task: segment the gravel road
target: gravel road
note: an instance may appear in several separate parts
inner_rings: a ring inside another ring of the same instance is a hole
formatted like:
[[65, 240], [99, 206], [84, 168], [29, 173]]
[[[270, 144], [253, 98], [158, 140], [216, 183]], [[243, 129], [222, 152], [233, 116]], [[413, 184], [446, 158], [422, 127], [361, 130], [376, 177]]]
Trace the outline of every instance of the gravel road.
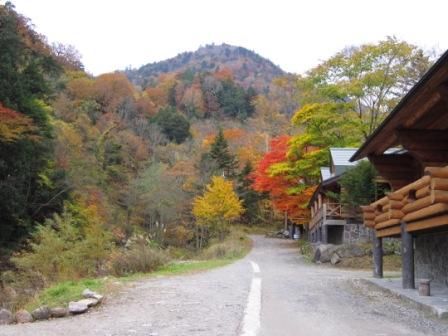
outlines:
[[[306, 264], [298, 254], [295, 242], [263, 238], [256, 235], [253, 251], [245, 258], [231, 265], [210, 271], [190, 275], [154, 278], [136, 282], [108, 300], [102, 307], [84, 315], [23, 325], [0, 326], [0, 336], [54, 336], [58, 335], [76, 336], [123, 336], [127, 335], [150, 336], [213, 335], [310, 336], [353, 336], [448, 335], [448, 323], [434, 319], [395, 298], [366, 285], [357, 279], [370, 276], [370, 272], [345, 271], [329, 267]], [[248, 296], [255, 301], [248, 304]], [[256, 289], [261, 291], [257, 297]]]

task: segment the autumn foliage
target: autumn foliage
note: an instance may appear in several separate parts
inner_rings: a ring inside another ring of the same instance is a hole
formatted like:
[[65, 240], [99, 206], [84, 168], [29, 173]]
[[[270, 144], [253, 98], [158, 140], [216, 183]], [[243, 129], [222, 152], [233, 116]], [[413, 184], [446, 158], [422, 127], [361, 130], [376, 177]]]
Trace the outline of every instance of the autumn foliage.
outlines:
[[26, 137], [30, 138], [36, 130], [30, 118], [22, 114], [11, 109], [4, 107], [0, 102], [0, 142], [13, 142]]
[[224, 221], [230, 221], [238, 218], [243, 212], [243, 208], [241, 203], [234, 191], [232, 182], [224, 179], [223, 177], [215, 176], [212, 180], [211, 184], [207, 185], [207, 189], [203, 196], [199, 196], [194, 200], [193, 207], [193, 213], [199, 222], [204, 224], [205, 223], [218, 224]]
[[286, 212], [291, 219], [302, 222], [309, 217], [309, 210], [305, 207], [314, 190], [314, 187], [305, 187], [301, 193], [297, 194], [290, 194], [290, 189], [294, 188], [301, 183], [300, 179], [282, 175], [278, 175], [274, 176], [271, 171], [272, 165], [281, 163], [287, 160], [288, 143], [290, 139], [286, 134], [273, 139], [270, 144], [270, 149], [261, 160], [252, 176], [253, 180], [253, 186], [256, 191], [269, 193], [274, 208], [279, 211]]

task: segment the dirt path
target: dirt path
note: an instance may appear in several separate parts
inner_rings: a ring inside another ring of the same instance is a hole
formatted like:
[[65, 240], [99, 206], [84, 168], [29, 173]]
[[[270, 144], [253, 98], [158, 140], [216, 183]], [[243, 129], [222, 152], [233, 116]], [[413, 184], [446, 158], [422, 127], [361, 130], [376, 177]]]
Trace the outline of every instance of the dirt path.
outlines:
[[[401, 301], [378, 292], [353, 279], [369, 276], [369, 273], [344, 271], [326, 267], [306, 264], [299, 256], [293, 242], [255, 237], [255, 246], [252, 252], [244, 259], [226, 267], [198, 274], [145, 280], [137, 282], [96, 310], [85, 315], [24, 325], [0, 326], [0, 336], [29, 336], [82, 335], [109, 336], [140, 335], [151, 336], [208, 335], [240, 335], [287, 336], [338, 335], [351, 336], [448, 335], [448, 324], [427, 318], [420, 312], [403, 305]], [[247, 308], [248, 296], [251, 302]]]

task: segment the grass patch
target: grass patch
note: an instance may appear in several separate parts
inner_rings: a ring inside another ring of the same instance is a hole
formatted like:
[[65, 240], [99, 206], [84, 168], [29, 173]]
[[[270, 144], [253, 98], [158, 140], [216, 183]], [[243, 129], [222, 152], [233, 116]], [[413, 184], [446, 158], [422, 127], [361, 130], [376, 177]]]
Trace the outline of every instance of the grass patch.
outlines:
[[309, 241], [305, 239], [299, 239], [298, 241], [298, 245], [300, 253], [304, 258], [304, 260], [308, 262], [312, 262], [313, 256], [313, 250]]
[[[135, 273], [120, 277], [110, 277], [94, 279], [84, 279], [76, 281], [66, 281], [58, 283], [42, 291], [24, 307], [30, 311], [40, 306], [45, 305], [50, 307], [63, 306], [67, 306], [70, 301], [80, 300], [83, 289], [88, 288], [92, 290], [106, 295], [111, 293], [122, 284], [140, 279], [161, 276], [170, 276], [193, 273], [212, 269], [228, 265], [245, 256], [250, 250], [252, 246], [251, 240], [241, 230], [233, 230], [229, 236], [223, 242], [214, 244], [210, 248], [214, 250], [209, 256], [210, 258], [204, 260], [204, 255], [200, 254], [203, 259], [198, 260], [175, 261], [162, 266], [153, 272], [147, 273]], [[215, 255], [217, 250], [219, 255]]]
[[69, 302], [80, 299], [82, 291], [87, 288], [88, 288], [94, 291], [102, 292], [106, 284], [106, 280], [102, 279], [83, 279], [78, 281], [67, 281], [58, 283], [50, 287], [45, 289], [24, 308], [30, 311], [40, 306], [45, 305], [52, 307], [61, 306], [67, 306]]
[[[373, 259], [371, 255], [366, 255], [368, 256], [349, 258], [343, 258], [340, 263], [336, 265], [337, 267], [355, 269], [373, 269]], [[397, 255], [384, 255], [383, 258], [383, 267], [384, 271], [396, 272], [401, 270], [401, 256]]]

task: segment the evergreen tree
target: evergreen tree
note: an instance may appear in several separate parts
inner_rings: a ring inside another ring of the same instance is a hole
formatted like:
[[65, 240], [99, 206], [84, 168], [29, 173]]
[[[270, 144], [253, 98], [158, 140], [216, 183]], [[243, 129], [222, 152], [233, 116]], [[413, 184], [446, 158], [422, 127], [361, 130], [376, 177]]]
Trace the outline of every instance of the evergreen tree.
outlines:
[[222, 172], [225, 177], [234, 177], [238, 164], [236, 157], [230, 153], [227, 142], [224, 136], [222, 129], [219, 129], [218, 135], [216, 137], [212, 145], [211, 144], [210, 156], [216, 163], [218, 170]]
[[253, 182], [250, 176], [253, 172], [253, 168], [251, 162], [247, 161], [244, 167], [237, 177], [237, 185], [236, 190], [239, 197], [240, 198], [245, 209], [242, 219], [247, 223], [255, 223], [258, 217], [260, 212], [259, 201], [267, 197], [265, 195], [254, 190], [252, 187]]
[[174, 141], [179, 144], [185, 141], [190, 135], [190, 123], [182, 114], [178, 113], [175, 107], [170, 106], [160, 109], [159, 113], [151, 120], [158, 124], [164, 133], [170, 141]]

